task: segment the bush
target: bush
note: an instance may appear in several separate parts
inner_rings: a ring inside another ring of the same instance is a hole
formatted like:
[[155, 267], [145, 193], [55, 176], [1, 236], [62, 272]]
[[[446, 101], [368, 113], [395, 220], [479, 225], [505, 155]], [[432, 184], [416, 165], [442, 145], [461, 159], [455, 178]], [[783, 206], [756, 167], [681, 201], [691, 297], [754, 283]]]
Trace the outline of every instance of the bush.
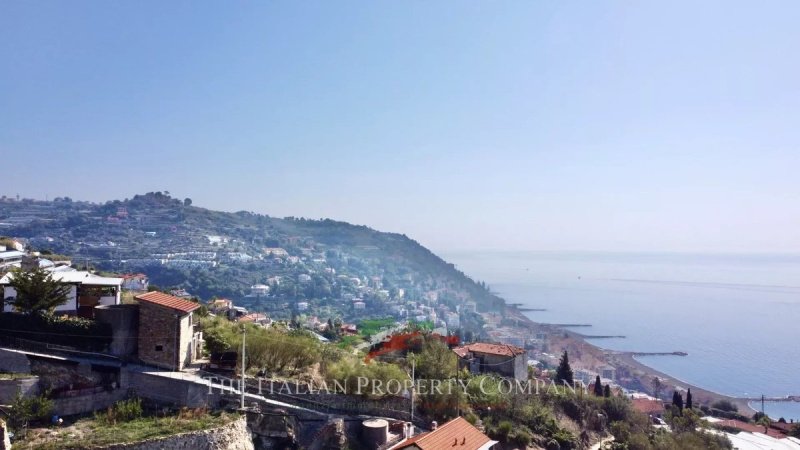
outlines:
[[33, 421], [44, 421], [48, 420], [53, 408], [53, 402], [44, 395], [36, 396], [23, 396], [19, 391], [11, 404], [12, 410], [9, 421], [12, 428], [19, 431], [27, 428], [28, 424]]
[[735, 404], [730, 401], [726, 399], [722, 399], [715, 402], [711, 405], [712, 408], [727, 412], [738, 412], [738, 408]]
[[141, 399], [137, 398], [130, 399], [117, 402], [112, 406], [108, 408], [106, 412], [96, 417], [98, 421], [111, 425], [121, 422], [127, 422], [143, 417], [143, 411]]

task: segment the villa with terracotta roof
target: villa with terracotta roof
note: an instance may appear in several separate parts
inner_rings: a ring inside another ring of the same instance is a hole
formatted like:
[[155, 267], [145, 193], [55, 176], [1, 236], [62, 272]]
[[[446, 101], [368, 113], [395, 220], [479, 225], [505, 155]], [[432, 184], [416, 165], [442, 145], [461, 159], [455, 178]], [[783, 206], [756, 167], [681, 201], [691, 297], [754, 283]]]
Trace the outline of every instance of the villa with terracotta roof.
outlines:
[[665, 411], [664, 402], [656, 399], [640, 398], [635, 398], [631, 400], [633, 409], [651, 417], [662, 417]]
[[403, 449], [416, 450], [486, 450], [491, 448], [498, 442], [492, 440], [462, 417], [458, 417], [431, 431], [408, 438], [393, 446], [390, 450], [399, 450]]
[[459, 365], [466, 368], [472, 373], [480, 373], [491, 372], [521, 380], [528, 379], [526, 351], [522, 348], [505, 344], [473, 343], [452, 349], [459, 358]]
[[165, 368], [179, 371], [195, 360], [202, 353], [202, 334], [195, 331], [194, 311], [200, 307], [199, 303], [184, 299], [160, 292], [154, 291], [134, 297], [139, 304], [139, 323], [138, 356], [143, 362]]

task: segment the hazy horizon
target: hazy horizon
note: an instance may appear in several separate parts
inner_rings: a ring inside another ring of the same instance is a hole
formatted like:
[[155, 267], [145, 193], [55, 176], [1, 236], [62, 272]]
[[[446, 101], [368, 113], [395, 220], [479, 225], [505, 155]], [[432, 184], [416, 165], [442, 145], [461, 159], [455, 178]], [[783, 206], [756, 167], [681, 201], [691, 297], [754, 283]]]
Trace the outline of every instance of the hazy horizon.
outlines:
[[743, 2], [644, 4], [621, 3], [574, 4], [520, 2], [496, 4], [426, 3], [261, 3], [219, 6], [208, 3], [6, 2], [0, 10], [0, 148], [5, 168], [0, 193], [42, 199], [63, 196], [92, 201], [127, 198], [149, 191], [166, 191], [210, 209], [338, 220], [405, 234], [437, 252], [482, 250], [767, 253], [800, 253], [800, 183], [796, 174], [800, 163], [800, 61], [798, 57], [800, 4], [785, 1], [759, 5]]

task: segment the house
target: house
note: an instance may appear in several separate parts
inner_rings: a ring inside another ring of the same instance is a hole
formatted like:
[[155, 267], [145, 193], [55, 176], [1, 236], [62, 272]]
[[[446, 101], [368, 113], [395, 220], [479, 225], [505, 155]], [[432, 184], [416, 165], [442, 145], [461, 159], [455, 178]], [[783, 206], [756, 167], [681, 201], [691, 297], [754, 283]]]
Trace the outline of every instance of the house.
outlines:
[[492, 440], [462, 417], [458, 417], [439, 427], [434, 426], [432, 431], [420, 434], [403, 440], [391, 447], [390, 450], [399, 450], [403, 449], [414, 450], [485, 450], [493, 448], [498, 442]]
[[633, 398], [631, 402], [633, 409], [641, 413], [652, 417], [656, 417], [660, 418], [664, 414], [665, 410], [663, 401], [649, 398]]
[[250, 290], [251, 288], [250, 296], [256, 296], [254, 297], [264, 296], [268, 295], [269, 291], [269, 286], [262, 284], [257, 284], [252, 286], [251, 286]]
[[122, 275], [123, 281], [122, 285], [122, 289], [126, 290], [135, 291], [148, 291], [149, 281], [146, 275], [141, 273], [137, 274], [128, 274]]
[[[71, 270], [48, 270], [53, 279], [63, 284], [69, 285], [66, 302], [56, 307], [54, 312], [71, 315], [76, 315], [87, 318], [94, 318], [94, 306], [120, 304], [120, 290], [123, 279], [119, 278], [102, 277], [86, 271], [79, 271]], [[13, 302], [17, 294], [13, 287], [9, 286], [15, 274], [12, 272], [5, 275], [0, 281], [3, 292], [3, 299]], [[12, 309], [13, 305], [6, 307], [4, 303], [1, 307]]]
[[298, 311], [303, 311], [308, 310], [309, 307], [309, 303], [307, 302], [299, 302], [298, 301], [297, 306]]
[[21, 265], [22, 259], [25, 254], [24, 252], [15, 250], [7, 250], [5, 246], [0, 246], [0, 271], [10, 270], [13, 267], [20, 267]]
[[471, 373], [478, 373], [491, 372], [521, 380], [527, 379], [526, 351], [522, 348], [505, 344], [474, 343], [452, 349], [459, 358], [459, 367], [466, 367]]
[[252, 323], [264, 326], [269, 326], [272, 322], [270, 318], [266, 314], [260, 313], [250, 313], [238, 318], [238, 322]]
[[195, 360], [201, 354], [202, 346], [202, 334], [195, 331], [194, 312], [201, 304], [160, 292], [154, 291], [134, 296], [139, 304], [139, 325], [138, 356], [143, 362], [164, 368], [180, 371]]
[[344, 324], [340, 326], [340, 331], [342, 335], [357, 335], [358, 333], [357, 326], [354, 324]]
[[616, 370], [613, 366], [605, 365], [598, 368], [599, 374], [602, 378], [610, 380], [616, 380]]
[[208, 307], [209, 311], [215, 314], [227, 314], [229, 310], [233, 308], [233, 303], [231, 300], [222, 298], [223, 299], [216, 299], [210, 302]]

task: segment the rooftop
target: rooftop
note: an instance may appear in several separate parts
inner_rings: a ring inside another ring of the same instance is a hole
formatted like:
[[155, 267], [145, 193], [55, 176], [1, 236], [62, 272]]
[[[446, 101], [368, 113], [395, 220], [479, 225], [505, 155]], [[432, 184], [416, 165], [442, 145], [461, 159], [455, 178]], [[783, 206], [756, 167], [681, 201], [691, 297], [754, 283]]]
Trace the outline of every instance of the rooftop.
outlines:
[[[120, 286], [123, 282], [122, 278], [112, 278], [99, 276], [86, 271], [68, 270], [59, 271], [55, 270], [51, 270], [50, 273], [54, 280], [64, 283], [73, 283], [90, 285], [109, 286]], [[0, 284], [8, 284], [13, 278], [13, 272], [10, 272], [0, 279]]]
[[515, 356], [525, 354], [525, 350], [522, 348], [510, 345], [504, 344], [474, 343], [452, 349], [458, 356], [463, 357], [469, 352], [475, 352], [503, 356]]
[[445, 424], [433, 431], [421, 434], [405, 440], [391, 448], [397, 450], [412, 447], [416, 447], [422, 450], [481, 450], [489, 448], [496, 443], [464, 419], [459, 417]]
[[139, 301], [153, 304], [177, 310], [184, 313], [188, 313], [200, 307], [201, 306], [197, 303], [157, 291], [155, 291], [135, 296], [134, 298]]

